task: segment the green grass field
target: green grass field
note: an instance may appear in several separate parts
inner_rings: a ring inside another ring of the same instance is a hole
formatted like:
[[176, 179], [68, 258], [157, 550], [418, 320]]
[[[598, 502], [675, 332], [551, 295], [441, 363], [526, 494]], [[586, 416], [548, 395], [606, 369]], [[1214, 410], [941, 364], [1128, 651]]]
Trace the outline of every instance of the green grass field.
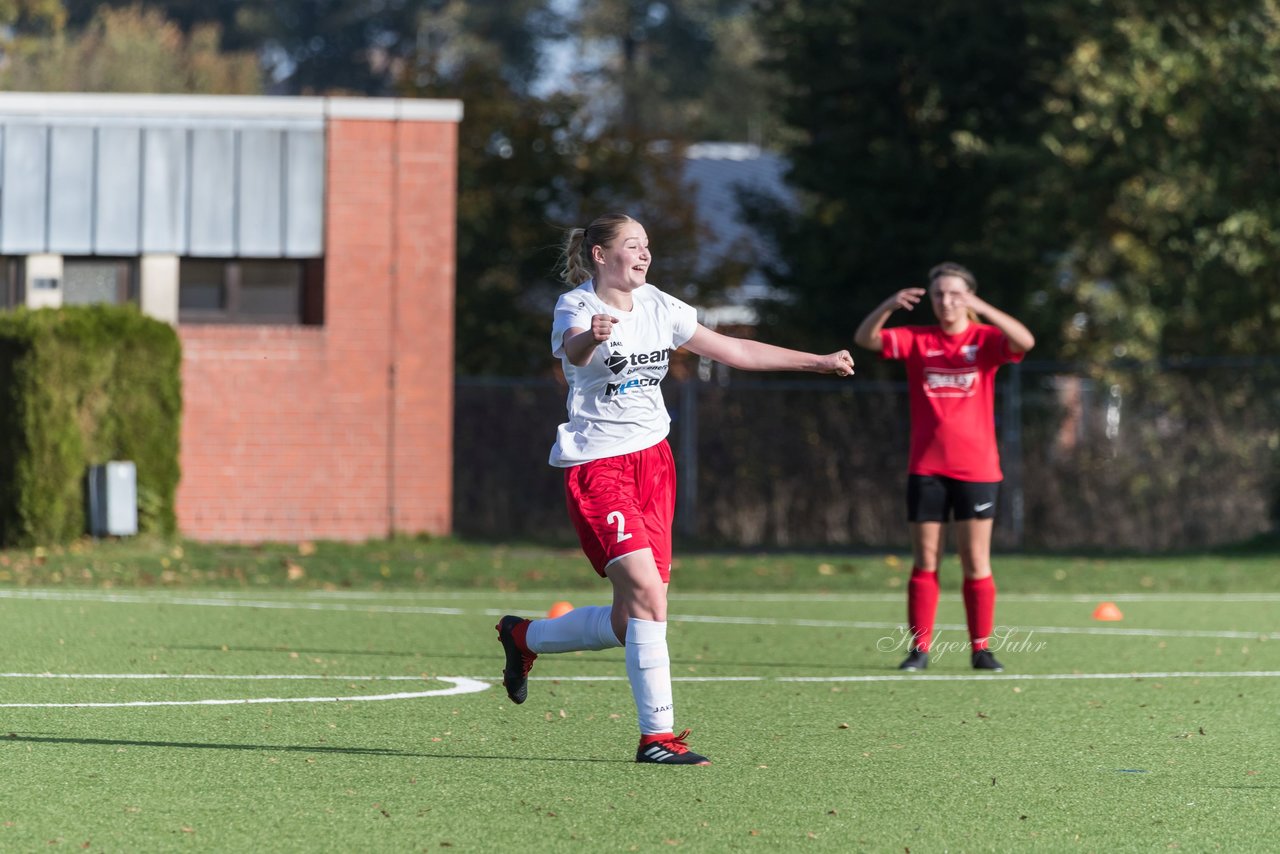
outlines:
[[[607, 588], [567, 552], [411, 542], [355, 547], [220, 549], [140, 543], [43, 553], [0, 552], [0, 707], [0, 850], [231, 851], [611, 850], [1052, 851], [1273, 851], [1280, 812], [1275, 733], [1280, 697], [1280, 559], [1267, 553], [1146, 558], [999, 558], [1002, 675], [975, 675], [969, 668], [956, 570], [946, 573], [933, 664], [925, 674], [900, 674], [903, 569], [893, 556], [706, 555], [682, 561], [674, 578], [670, 635], [678, 727], [693, 727], [692, 746], [714, 760], [710, 767], [666, 768], [633, 764], [637, 728], [620, 650], [539, 658], [526, 705], [512, 706], [495, 680], [502, 664], [492, 625], [501, 613], [541, 614], [556, 599], [602, 605]], [[1125, 612], [1120, 622], [1093, 621], [1092, 608], [1105, 597]]]

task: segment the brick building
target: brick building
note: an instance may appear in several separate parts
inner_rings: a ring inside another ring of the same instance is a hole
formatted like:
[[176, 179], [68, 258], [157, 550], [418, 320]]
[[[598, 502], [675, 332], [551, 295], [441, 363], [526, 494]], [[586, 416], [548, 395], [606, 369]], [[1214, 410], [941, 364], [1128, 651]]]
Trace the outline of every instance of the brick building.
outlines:
[[50, 307], [87, 302], [137, 302], [144, 312], [176, 325], [183, 347], [184, 409], [177, 514], [181, 532], [195, 539], [237, 541], [370, 538], [394, 532], [444, 534], [451, 530], [456, 165], [460, 102], [426, 100], [0, 93], [0, 306]]

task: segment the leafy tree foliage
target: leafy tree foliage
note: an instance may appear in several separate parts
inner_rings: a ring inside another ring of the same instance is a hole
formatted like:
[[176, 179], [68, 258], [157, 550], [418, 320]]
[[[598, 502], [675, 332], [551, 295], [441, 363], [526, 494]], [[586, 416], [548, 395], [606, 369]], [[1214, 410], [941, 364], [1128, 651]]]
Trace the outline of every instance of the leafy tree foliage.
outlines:
[[11, 37], [50, 35], [61, 32], [66, 23], [67, 12], [60, 0], [0, 0], [0, 25], [7, 29]]
[[25, 61], [30, 54], [38, 52], [47, 41], [61, 37], [66, 24], [67, 14], [60, 0], [0, 0], [0, 83], [7, 77], [4, 70]]
[[788, 265], [774, 276], [796, 299], [774, 313], [795, 330], [826, 332], [832, 316], [854, 322], [894, 288], [918, 283], [930, 263], [948, 256], [972, 266], [992, 301], [1028, 319], [1041, 340], [1040, 353], [1099, 362], [1122, 356], [1142, 358], [1274, 352], [1280, 339], [1279, 188], [1280, 77], [1273, 68], [1280, 42], [1277, 0], [1231, 0], [1211, 5], [1185, 0], [1077, 0], [991, 5], [974, 15], [970, 3], [941, 2], [922, 10], [882, 0], [842, 0], [818, 7], [795, 0], [761, 0], [755, 6], [772, 63], [788, 80], [781, 111], [800, 136], [790, 149], [800, 214], [756, 204], [752, 214], [778, 243]]
[[1280, 153], [1280, 77], [1274, 59], [1280, 52], [1280, 8], [1274, 0], [1225, 0], [1216, 3], [1103, 0], [1089, 17], [1080, 19], [1074, 49], [1062, 67], [1044, 109], [1053, 122], [1044, 142], [1056, 160], [1037, 190], [1044, 196], [1057, 193], [1064, 237], [1063, 285], [1046, 295], [1063, 321], [1064, 355], [1083, 358], [1134, 357], [1275, 353], [1280, 347]]
[[889, 0], [840, 0], [816, 6], [799, 0], [760, 0], [755, 7], [771, 65], [787, 79], [780, 111], [799, 136], [788, 152], [793, 165], [789, 180], [800, 196], [800, 213], [756, 204], [751, 214], [777, 244], [786, 266], [773, 272], [776, 283], [793, 295], [793, 301], [775, 308], [773, 319], [796, 335], [844, 345], [859, 319], [896, 288], [922, 284], [928, 267], [947, 258], [965, 263], [977, 273], [983, 293], [998, 305], [1018, 314], [1030, 287], [1043, 276], [1046, 252], [1061, 248], [1057, 235], [1036, 230], [1024, 214], [1030, 201], [1022, 192], [1047, 159], [1037, 149], [1047, 121], [1041, 109], [1051, 71], [1069, 48], [1047, 3], [989, 4], [977, 15], [970, 3], [947, 0], [922, 8]]
[[728, 140], [775, 144], [782, 126], [773, 120], [769, 102], [776, 78], [760, 65], [761, 42], [754, 28], [748, 0], [603, 0], [580, 4], [579, 16], [571, 23], [578, 65], [572, 86], [591, 95], [593, 111], [606, 115], [630, 131], [673, 140]]
[[[691, 280], [694, 263], [693, 212], [680, 181], [680, 163], [670, 150], [649, 138], [595, 122], [586, 112], [582, 96], [568, 93], [537, 95], [531, 91], [533, 51], [511, 42], [519, 32], [532, 42], [532, 27], [519, 27], [497, 12], [510, 7], [500, 2], [469, 2], [427, 22], [430, 35], [405, 67], [404, 94], [461, 98], [466, 112], [460, 128], [458, 221], [457, 366], [463, 374], [531, 375], [548, 373], [554, 367], [549, 348], [550, 317], [556, 298], [565, 287], [554, 274], [565, 229], [584, 226], [598, 214], [617, 209], [635, 216], [647, 227], [656, 256], [655, 280], [678, 285]], [[524, 4], [526, 15], [538, 16], [539, 4]]]
[[158, 10], [137, 6], [115, 9], [104, 6], [83, 28], [72, 31], [59, 30], [47, 36], [22, 38], [10, 47], [10, 61], [0, 75], [5, 88], [35, 91], [134, 92], [233, 94], [249, 94], [261, 91], [261, 79], [256, 58], [250, 53], [222, 53], [217, 25], [199, 25], [186, 34]]
[[[222, 28], [229, 49], [256, 51], [275, 91], [285, 94], [336, 94], [391, 95], [406, 78], [416, 78], [414, 64], [427, 55], [451, 55], [483, 43], [503, 52], [506, 66], [531, 78], [536, 65], [540, 39], [554, 37], [558, 17], [542, 0], [247, 0], [155, 0], [146, 5], [161, 9], [187, 31], [210, 22]], [[73, 24], [89, 20], [103, 0], [70, 0], [68, 7]], [[122, 6], [139, 0], [106, 0], [110, 5]]]

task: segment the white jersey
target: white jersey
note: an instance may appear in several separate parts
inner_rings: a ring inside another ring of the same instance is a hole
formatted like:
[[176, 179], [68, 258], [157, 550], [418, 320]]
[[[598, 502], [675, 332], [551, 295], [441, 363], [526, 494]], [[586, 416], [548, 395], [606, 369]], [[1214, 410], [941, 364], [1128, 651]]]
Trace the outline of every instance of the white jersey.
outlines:
[[[668, 435], [670, 420], [660, 388], [673, 352], [690, 339], [698, 327], [695, 308], [647, 284], [632, 292], [633, 309], [625, 312], [606, 304], [596, 295], [592, 280], [559, 297], [555, 310], [552, 333], [552, 353], [561, 359], [569, 390], [567, 401], [568, 422], [560, 425], [549, 461], [553, 466], [568, 467], [592, 460], [635, 452], [656, 445]], [[589, 362], [583, 368], [572, 365], [565, 354], [563, 338], [569, 328], [590, 329], [592, 315], [605, 314], [618, 318], [609, 340], [596, 347]]]

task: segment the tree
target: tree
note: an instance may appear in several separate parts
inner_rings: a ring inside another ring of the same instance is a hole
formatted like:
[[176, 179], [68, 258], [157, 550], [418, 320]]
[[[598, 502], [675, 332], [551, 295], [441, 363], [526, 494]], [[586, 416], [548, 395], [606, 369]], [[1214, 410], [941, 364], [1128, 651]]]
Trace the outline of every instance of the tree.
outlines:
[[251, 54], [222, 54], [218, 29], [212, 25], [203, 25], [186, 34], [157, 10], [135, 6], [119, 9], [103, 7], [82, 31], [70, 34], [60, 31], [43, 38], [27, 38], [0, 76], [5, 88], [35, 91], [146, 92], [233, 94], [251, 94], [262, 90], [257, 62]]
[[1052, 123], [1045, 139], [1055, 165], [1044, 173], [1039, 192], [1061, 199], [1056, 209], [1065, 237], [1061, 287], [1048, 291], [1046, 301], [1062, 319], [1063, 355], [1097, 361], [1120, 356], [1136, 358], [1275, 353], [1280, 337], [1280, 151], [1274, 143], [1280, 133], [1280, 76], [1274, 62], [1280, 51], [1280, 8], [1274, 0], [1227, 0], [1212, 4], [1147, 0], [1106, 0], [1084, 24], [1045, 104]]
[[66, 23], [67, 13], [61, 0], [0, 0], [0, 25], [9, 31], [10, 37], [35, 36], [47, 36], [61, 32]]
[[[448, 3], [423, 20], [419, 51], [405, 63], [401, 94], [462, 99], [466, 112], [460, 128], [458, 222], [457, 366], [462, 374], [538, 375], [553, 369], [549, 346], [550, 313], [563, 286], [553, 274], [565, 228], [585, 226], [591, 217], [615, 209], [633, 214], [645, 224], [657, 255], [656, 269], [673, 290], [692, 280], [695, 258], [694, 213], [680, 183], [680, 152], [641, 134], [628, 134], [589, 115], [580, 95], [564, 92], [542, 95], [533, 92], [538, 52], [532, 49], [535, 32], [552, 30], [540, 3], [527, 2], [515, 9], [500, 0]], [[519, 11], [535, 23], [521, 26]]]
[[66, 24], [67, 12], [60, 0], [0, 0], [0, 81], [4, 74], [3, 70], [25, 61], [26, 57], [47, 41], [61, 36]]
[[1012, 312], [1022, 312], [1029, 287], [1046, 275], [1046, 254], [1061, 248], [1056, 234], [1026, 210], [1035, 203], [1023, 193], [1048, 157], [1037, 149], [1047, 121], [1041, 110], [1053, 68], [1071, 46], [1059, 29], [1060, 3], [993, 4], [975, 15], [970, 4], [950, 0], [930, 5], [928, 11], [889, 0], [842, 0], [817, 7], [797, 0], [761, 0], [755, 6], [770, 65], [787, 79], [781, 111], [799, 138], [788, 150], [792, 165], [790, 182], [801, 198], [799, 213], [756, 203], [750, 214], [777, 245], [785, 266], [773, 271], [774, 282], [793, 296], [792, 302], [774, 307], [772, 319], [798, 335], [816, 335], [844, 343], [856, 321], [895, 288], [921, 284], [929, 266], [944, 259], [960, 261], [975, 270], [985, 295]]
[[603, 0], [580, 4], [578, 17], [571, 23], [577, 64], [571, 86], [592, 96], [592, 111], [631, 132], [672, 140], [733, 140], [773, 144], [780, 126], [773, 120], [768, 100], [776, 82], [759, 63], [760, 41], [752, 24], [749, 0]]
[[[510, 69], [529, 71], [536, 65], [540, 39], [552, 36], [558, 18], [543, 0], [373, 0], [160, 0], [146, 5], [160, 9], [187, 32], [211, 23], [219, 26], [229, 49], [255, 51], [275, 91], [285, 94], [327, 94], [344, 93], [380, 96], [392, 95], [405, 80], [415, 80], [415, 63], [432, 54], [486, 44], [504, 53], [504, 64]], [[72, 23], [88, 20], [103, 0], [69, 0]], [[118, 6], [137, 0], [105, 0], [109, 5]], [[417, 85], [428, 85], [429, 81], [417, 79]]]

